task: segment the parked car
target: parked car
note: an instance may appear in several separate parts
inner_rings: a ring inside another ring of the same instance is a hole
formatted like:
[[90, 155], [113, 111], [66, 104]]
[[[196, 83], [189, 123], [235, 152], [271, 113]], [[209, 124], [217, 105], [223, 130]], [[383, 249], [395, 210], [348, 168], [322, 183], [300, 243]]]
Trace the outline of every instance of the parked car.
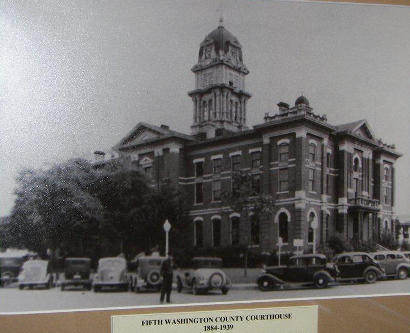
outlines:
[[130, 262], [128, 266], [129, 270], [128, 276], [130, 287], [132, 291], [139, 292], [142, 288], [154, 290], [159, 290], [161, 287], [161, 282], [160, 268], [162, 263], [165, 259], [165, 257], [157, 256], [142, 256], [144, 257], [139, 257]]
[[90, 266], [91, 262], [91, 258], [66, 258], [64, 265], [64, 279], [61, 283], [61, 291], [65, 290], [66, 287], [71, 286], [81, 286], [90, 291], [92, 287], [91, 270]]
[[401, 251], [401, 252], [406, 258], [410, 259], [410, 251]]
[[0, 284], [1, 286], [5, 286], [13, 282], [17, 281], [18, 276], [22, 266], [25, 260], [25, 258], [19, 256], [17, 257], [5, 256], [1, 256], [0, 259]]
[[108, 257], [99, 259], [97, 271], [94, 277], [93, 284], [93, 289], [96, 293], [105, 287], [109, 287], [119, 289], [124, 291], [128, 291], [129, 286], [127, 276], [127, 264], [125, 259], [121, 257]]
[[18, 277], [18, 284], [20, 291], [26, 287], [30, 289], [34, 287], [43, 287], [47, 289], [53, 287], [54, 279], [49, 261], [47, 260], [28, 260], [23, 264], [22, 269]]
[[340, 271], [340, 281], [358, 281], [363, 280], [368, 283], [374, 283], [377, 279], [381, 279], [385, 277], [385, 273], [383, 269], [378, 262], [373, 259], [368, 253], [362, 252], [347, 252], [336, 255], [333, 259], [333, 261], [337, 266]]
[[410, 260], [405, 257], [403, 253], [396, 251], [381, 251], [372, 253], [373, 258], [377, 261], [384, 270], [387, 277], [393, 277], [401, 279], [406, 279], [410, 272]]
[[326, 256], [319, 254], [306, 254], [304, 255], [298, 255], [290, 257], [287, 266], [276, 266], [266, 267], [258, 278], [257, 281], [258, 288], [263, 291], [273, 290], [276, 286], [293, 285], [313, 285], [317, 288], [326, 288], [330, 282], [334, 282], [337, 278], [339, 274], [338, 268], [335, 264], [327, 262]]
[[176, 274], [177, 287], [177, 291], [181, 292], [183, 288], [191, 289], [194, 296], [200, 292], [207, 292], [211, 290], [220, 290], [224, 295], [227, 294], [231, 286], [231, 282], [222, 269], [223, 263], [222, 258], [210, 257], [194, 257], [192, 260], [192, 268], [179, 270]]

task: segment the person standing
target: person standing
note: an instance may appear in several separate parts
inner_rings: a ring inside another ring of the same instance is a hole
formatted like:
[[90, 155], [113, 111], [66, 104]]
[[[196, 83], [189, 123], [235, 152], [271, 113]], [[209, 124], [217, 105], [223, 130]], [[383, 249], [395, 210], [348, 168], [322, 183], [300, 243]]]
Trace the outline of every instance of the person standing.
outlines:
[[170, 304], [170, 297], [172, 289], [173, 275], [173, 268], [172, 261], [171, 257], [168, 257], [162, 262], [160, 272], [162, 279], [161, 293], [160, 298], [160, 302], [163, 304], [164, 300], [166, 294], [166, 302]]

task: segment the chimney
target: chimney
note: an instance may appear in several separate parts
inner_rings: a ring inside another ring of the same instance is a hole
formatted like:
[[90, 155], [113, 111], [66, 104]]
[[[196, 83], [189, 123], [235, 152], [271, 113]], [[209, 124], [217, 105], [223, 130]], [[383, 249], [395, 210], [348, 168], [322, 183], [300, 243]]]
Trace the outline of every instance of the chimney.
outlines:
[[106, 156], [105, 152], [101, 151], [94, 151], [94, 157], [95, 161], [104, 161], [105, 159], [105, 154]]
[[279, 108], [280, 115], [281, 114], [285, 113], [289, 111], [289, 104], [288, 104], [284, 102], [279, 102], [277, 105]]
[[159, 126], [163, 129], [169, 130], [169, 126], [164, 124], [162, 124]]

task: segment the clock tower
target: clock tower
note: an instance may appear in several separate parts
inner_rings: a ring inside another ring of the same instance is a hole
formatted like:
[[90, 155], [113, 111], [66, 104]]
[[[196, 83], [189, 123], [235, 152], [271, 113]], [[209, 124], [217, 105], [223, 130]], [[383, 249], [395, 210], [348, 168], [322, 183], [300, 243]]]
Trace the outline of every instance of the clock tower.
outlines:
[[200, 46], [198, 59], [198, 63], [192, 67], [192, 71], [195, 75], [195, 90], [190, 91], [188, 94], [192, 99], [193, 103], [193, 117], [192, 134], [204, 138], [210, 138], [246, 129], [246, 108], [247, 100], [252, 96], [245, 89], [245, 77], [249, 72], [243, 62], [242, 47], [236, 37], [226, 30], [221, 19], [218, 27], [206, 36]]

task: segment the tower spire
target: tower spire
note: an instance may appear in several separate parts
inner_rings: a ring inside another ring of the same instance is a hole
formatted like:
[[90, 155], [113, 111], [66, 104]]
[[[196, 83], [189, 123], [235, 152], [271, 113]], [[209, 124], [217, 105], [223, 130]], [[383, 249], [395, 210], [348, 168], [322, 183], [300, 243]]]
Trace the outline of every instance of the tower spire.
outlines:
[[223, 15], [222, 13], [219, 19], [219, 26], [223, 26], [221, 27], [225, 26], [223, 25], [224, 17], [223, 19]]

